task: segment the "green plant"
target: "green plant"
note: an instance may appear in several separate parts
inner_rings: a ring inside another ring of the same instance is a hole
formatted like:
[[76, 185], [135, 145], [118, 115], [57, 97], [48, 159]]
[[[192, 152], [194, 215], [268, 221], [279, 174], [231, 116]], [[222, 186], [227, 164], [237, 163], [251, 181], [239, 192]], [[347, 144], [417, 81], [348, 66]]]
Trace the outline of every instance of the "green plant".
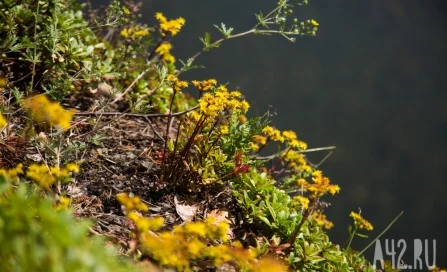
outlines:
[[116, 251], [104, 249], [104, 240], [98, 237], [89, 237], [88, 232], [90, 224], [86, 221], [75, 220], [69, 210], [60, 209], [56, 211], [53, 198], [43, 197], [40, 188], [22, 183], [18, 185], [13, 185], [9, 177], [0, 172], [0, 241], [2, 245], [0, 249], [0, 265], [1, 271], [125, 271], [135, 271], [136, 267], [132, 266], [129, 261], [118, 257]]
[[[135, 210], [147, 211], [147, 206], [126, 194], [119, 194], [118, 198], [126, 208], [126, 215], [135, 225], [132, 233], [144, 255], [156, 259], [162, 265], [180, 270], [201, 267], [198, 263], [206, 258], [209, 267], [230, 263], [242, 269], [260, 269], [262, 256], [272, 254], [287, 261], [292, 269], [300, 271], [373, 271], [362, 255], [365, 249], [358, 253], [351, 249], [351, 242], [364, 222], [358, 217], [350, 231], [348, 246], [344, 249], [331, 243], [325, 231], [334, 224], [326, 219], [324, 197], [340, 191], [318, 168], [331, 153], [315, 165], [306, 158], [306, 152], [331, 150], [336, 147], [310, 148], [292, 131], [281, 131], [269, 125], [268, 117], [245, 118], [250, 106], [239, 91], [228, 91], [227, 85], [218, 85], [215, 79], [185, 81], [180, 79], [183, 73], [199, 66], [194, 63], [199, 55], [219, 46], [223, 41], [251, 34], [278, 34], [293, 42], [296, 36], [315, 36], [319, 25], [315, 19], [300, 21], [290, 18], [296, 6], [307, 4], [306, 0], [296, 2], [280, 0], [271, 12], [256, 14], [257, 23], [249, 31], [233, 34], [234, 29], [223, 24], [215, 26], [223, 38], [213, 41], [209, 32], [201, 39], [204, 48], [177, 68], [171, 41], [187, 21], [183, 18], [168, 19], [160, 12], [156, 13], [154, 26], [139, 23], [138, 6], [131, 1], [120, 2], [113, 0], [104, 14], [96, 14], [86, 21], [83, 5], [64, 0], [44, 1], [23, 0], [0, 2], [0, 81], [2, 110], [7, 118], [0, 114], [0, 133], [11, 134], [9, 122], [27, 109], [28, 139], [38, 151], [45, 164], [32, 164], [24, 170], [20, 165], [13, 169], [0, 171], [0, 218], [1, 238], [18, 237], [11, 246], [2, 248], [0, 252], [6, 272], [23, 264], [23, 270], [87, 270], [116, 265], [114, 272], [122, 267], [98, 249], [101, 243], [92, 238], [92, 248], [87, 247], [86, 223], [77, 223], [66, 210], [70, 202], [55, 185], [69, 180], [70, 172], [79, 169], [73, 164], [63, 165], [70, 153], [89, 147], [81, 140], [71, 139], [67, 132], [76, 133], [78, 123], [71, 123], [74, 114], [96, 116], [92, 130], [80, 136], [94, 132], [91, 141], [93, 145], [101, 145], [102, 136], [96, 122], [105, 115], [120, 117], [126, 114], [137, 118], [166, 117], [166, 128], [161, 134], [153, 129], [163, 143], [154, 148], [158, 151], [154, 161], [161, 166], [149, 174], [162, 186], [154, 188], [162, 193], [178, 192], [191, 193], [198, 199], [209, 198], [215, 192], [226, 192], [231, 199], [232, 212], [239, 220], [232, 223], [233, 228], [250, 232], [256, 242], [252, 243], [240, 236], [234, 237], [257, 249], [243, 250], [240, 241], [227, 242], [228, 224], [209, 224], [202, 222], [188, 222], [181, 226], [166, 226], [161, 218], [147, 218]], [[81, 105], [86, 112], [65, 111], [56, 101], [65, 102], [84, 96], [95, 97], [91, 105]], [[39, 184], [44, 191], [28, 185], [12, 185], [10, 179], [16, 179], [21, 174]], [[186, 91], [191, 84], [200, 94], [196, 101]], [[260, 156], [269, 144], [278, 151], [270, 156]], [[23, 218], [26, 225], [19, 225], [17, 218]], [[141, 257], [133, 247], [134, 257]], [[164, 231], [155, 233], [162, 226]]]

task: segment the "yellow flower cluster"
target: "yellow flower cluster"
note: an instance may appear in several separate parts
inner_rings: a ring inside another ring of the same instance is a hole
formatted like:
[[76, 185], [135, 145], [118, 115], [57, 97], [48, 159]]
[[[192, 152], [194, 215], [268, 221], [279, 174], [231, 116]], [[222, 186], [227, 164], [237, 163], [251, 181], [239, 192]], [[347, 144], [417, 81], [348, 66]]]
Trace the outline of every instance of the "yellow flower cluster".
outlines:
[[350, 215], [353, 219], [356, 227], [360, 229], [364, 229], [368, 231], [374, 230], [373, 229], [373, 227], [371, 223], [362, 217], [359, 213], [351, 212]]
[[145, 218], [135, 211], [139, 209], [147, 211], [147, 207], [137, 196], [131, 197], [127, 193], [122, 193], [116, 196], [119, 201], [126, 209], [127, 217], [134, 222], [137, 230], [137, 237], [142, 247], [155, 259], [165, 266], [173, 267], [180, 271], [192, 271], [191, 266], [191, 261], [207, 258], [217, 267], [225, 263], [231, 263], [251, 271], [287, 271], [287, 267], [278, 261], [271, 258], [256, 259], [256, 252], [252, 250], [243, 250], [241, 243], [236, 243], [232, 246], [225, 244], [212, 245], [216, 239], [227, 243], [229, 226], [227, 222], [218, 222], [212, 217], [208, 217], [205, 221], [199, 222], [188, 222], [182, 225], [175, 226], [172, 231], [152, 232], [162, 227], [164, 223], [164, 219], [159, 217], [153, 218]]
[[157, 230], [164, 226], [164, 219], [161, 217], [147, 218], [134, 211], [132, 211], [127, 214], [127, 217], [133, 221], [139, 233], [140, 237], [145, 237], [145, 236], [149, 230]]
[[150, 35], [149, 34], [149, 28], [148, 28], [144, 26], [135, 25], [135, 26], [128, 28], [126, 28], [122, 29], [121, 33], [121, 36], [127, 39], [136, 39]]
[[4, 128], [7, 124], [7, 120], [6, 119], [0, 111], [0, 129]]
[[229, 129], [228, 125], [222, 125], [219, 127], [219, 131], [221, 135], [225, 135], [229, 133]]
[[63, 196], [59, 198], [55, 208], [58, 212], [59, 211], [68, 209], [69, 205], [70, 205], [71, 201], [69, 197], [67, 197]]
[[317, 211], [312, 214], [312, 218], [314, 219], [317, 224], [327, 229], [331, 229], [334, 225], [333, 222], [330, 221], [326, 219], [326, 215], [324, 215], [321, 211]]
[[166, 17], [160, 12], [155, 13], [155, 18], [159, 21], [160, 25], [160, 29], [162, 33], [163, 37], [169, 33], [173, 36], [175, 36], [180, 31], [182, 27], [185, 23], [186, 22], [184, 18], [180, 17], [176, 19], [170, 20], [168, 21]]
[[309, 202], [310, 202], [308, 198], [300, 195], [298, 195], [294, 197], [294, 201], [295, 199], [300, 205], [303, 209], [307, 209], [309, 206]]
[[304, 150], [307, 149], [307, 144], [304, 142], [298, 139], [295, 132], [288, 130], [281, 132], [281, 131], [270, 126], [266, 126], [261, 132], [266, 136], [258, 135], [254, 136], [253, 139], [252, 149], [256, 150], [259, 148], [258, 144], [264, 145], [270, 140], [283, 143], [286, 142], [289, 147], [300, 150]]
[[141, 202], [140, 198], [137, 196], [130, 196], [129, 194], [125, 193], [121, 193], [116, 195], [116, 197], [119, 202], [125, 207], [126, 213], [127, 213], [131, 212], [135, 210], [148, 211], [148, 207], [145, 203]]
[[287, 271], [287, 267], [279, 261], [269, 258], [256, 259], [257, 255], [254, 250], [244, 250], [241, 244], [236, 242], [231, 246], [227, 244], [207, 245], [214, 239], [218, 239], [224, 242], [228, 240], [227, 236], [228, 224], [223, 222], [216, 224], [207, 219], [205, 222], [189, 222], [181, 226], [176, 226], [172, 232], [162, 232], [157, 235], [151, 234], [146, 235], [144, 241], [143, 246], [152, 253], [152, 256], [159, 261], [162, 265], [174, 267], [181, 271], [191, 271], [190, 264], [191, 261], [207, 258], [212, 262], [214, 266], [218, 267], [226, 263], [232, 263], [249, 271]]
[[55, 102], [51, 102], [45, 95], [37, 95], [24, 100], [22, 106], [30, 111], [32, 116], [33, 120], [41, 125], [56, 126], [65, 129], [70, 127], [70, 123], [72, 119], [74, 113], [72, 111], [68, 111], [62, 108], [59, 104]]
[[253, 141], [257, 144], [263, 145], [267, 144], [267, 142], [268, 138], [264, 136], [260, 135], [254, 135], [252, 138]]
[[207, 91], [211, 90], [215, 88], [217, 84], [217, 81], [214, 79], [210, 79], [201, 81], [194, 80], [190, 82], [200, 91]]
[[177, 76], [170, 74], [169, 76], [168, 74], [167, 80], [171, 82], [172, 84], [173, 91], [177, 93], [178, 92], [185, 88], [187, 88], [189, 84], [188, 83], [187, 81], [180, 81]]
[[297, 137], [296, 133], [294, 131], [286, 130], [288, 131], [283, 131], [282, 135], [287, 142], [290, 147], [295, 148], [301, 150], [306, 150], [307, 148], [307, 144], [304, 142], [299, 140]]
[[284, 136], [282, 136], [280, 131], [279, 130], [274, 128], [270, 126], [266, 126], [262, 131], [269, 139], [269, 140], [276, 141], [283, 143], [285, 140]]
[[312, 194], [312, 197], [319, 197], [324, 195], [329, 192], [333, 195], [339, 192], [341, 188], [337, 185], [331, 184], [329, 178], [323, 176], [322, 172], [318, 170], [317, 170], [312, 173], [312, 177], [313, 183], [310, 183], [303, 179], [302, 178], [298, 180], [298, 186], [301, 186]]
[[26, 176], [31, 179], [38, 183], [39, 186], [47, 190], [50, 186], [58, 181], [61, 181], [69, 177], [71, 172], [79, 172], [79, 167], [74, 163], [70, 163], [61, 168], [56, 166], [48, 167], [44, 165], [33, 164], [29, 166], [26, 172]]
[[309, 173], [312, 171], [312, 167], [309, 165], [304, 157], [304, 155], [293, 150], [286, 150], [280, 154], [280, 158], [285, 162], [287, 163], [287, 167], [296, 173]]
[[248, 111], [249, 107], [248, 102], [244, 100], [240, 100], [241, 93], [237, 91], [229, 92], [225, 86], [221, 85], [216, 89], [214, 93], [205, 93], [203, 97], [199, 101], [199, 111], [200, 115], [204, 115], [208, 117], [214, 118], [219, 116], [222, 112], [226, 111], [235, 112], [240, 114], [244, 114]]
[[172, 44], [168, 42], [165, 42], [158, 46], [156, 50], [154, 51], [158, 54], [162, 56], [163, 60], [164, 60], [169, 63], [175, 63], [175, 57], [169, 53], [172, 48]]
[[17, 178], [20, 174], [24, 174], [23, 167], [23, 166], [20, 162], [15, 168], [9, 169], [0, 169], [0, 175], [2, 175], [6, 176], [11, 179], [13, 179]]

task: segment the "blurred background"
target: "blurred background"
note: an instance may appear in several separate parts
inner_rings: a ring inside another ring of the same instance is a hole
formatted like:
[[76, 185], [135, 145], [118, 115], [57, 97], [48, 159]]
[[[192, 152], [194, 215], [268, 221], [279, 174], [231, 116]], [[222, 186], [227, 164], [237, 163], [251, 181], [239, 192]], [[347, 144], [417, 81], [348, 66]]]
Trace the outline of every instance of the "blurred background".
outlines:
[[[403, 261], [413, 264], [413, 239], [430, 239], [429, 246], [436, 239], [436, 258], [439, 265], [447, 267], [446, 211], [447, 151], [447, 60], [446, 1], [388, 0], [365, 1], [351, 0], [310, 0], [308, 6], [296, 9], [296, 15], [300, 21], [313, 18], [321, 24], [316, 37], [301, 37], [294, 44], [279, 36], [246, 36], [224, 42], [221, 47], [200, 56], [195, 63], [205, 65], [207, 69], [195, 70], [183, 75], [188, 79], [216, 78], [220, 83], [229, 82], [230, 89], [240, 89], [252, 106], [251, 115], [259, 115], [268, 111], [277, 113], [273, 124], [282, 130], [291, 128], [311, 147], [335, 145], [337, 150], [322, 166], [323, 172], [342, 188], [340, 195], [325, 198], [333, 204], [327, 211], [328, 218], [336, 224], [330, 232], [331, 240], [342, 245], [348, 237], [347, 227], [351, 222], [348, 212], [362, 209], [362, 214], [376, 226], [369, 238], [377, 236], [399, 212], [404, 211], [403, 215], [381, 240], [384, 248], [384, 239], [405, 239], [407, 246]], [[276, 6], [276, 1], [202, 0], [189, 1], [161, 0], [144, 0], [142, 21], [150, 25], [155, 24], [154, 13], [161, 10], [168, 18], [185, 17], [186, 25], [173, 40], [174, 47], [173, 54], [179, 59], [185, 60], [203, 48], [198, 37], [209, 31], [216, 39], [221, 37], [213, 25], [223, 23], [236, 29], [233, 33], [243, 32], [252, 28], [256, 22], [254, 14], [260, 11], [267, 13]], [[370, 240], [357, 239], [353, 244], [356, 249], [362, 249]], [[326, 155], [322, 153], [312, 155], [314, 163]], [[374, 250], [373, 246], [366, 255], [372, 262]], [[94, 5], [105, 4], [107, 0], [95, 0]], [[429, 251], [430, 261], [434, 254]], [[402, 251], [396, 248], [397, 255]]]

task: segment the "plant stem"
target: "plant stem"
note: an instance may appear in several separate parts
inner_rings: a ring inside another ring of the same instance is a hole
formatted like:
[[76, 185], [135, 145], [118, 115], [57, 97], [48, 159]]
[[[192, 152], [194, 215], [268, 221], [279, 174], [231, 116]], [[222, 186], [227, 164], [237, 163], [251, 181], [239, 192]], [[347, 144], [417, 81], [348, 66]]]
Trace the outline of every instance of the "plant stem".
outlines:
[[167, 36], [167, 34], [164, 34], [166, 35], [162, 37], [162, 38], [157, 44], [149, 55], [147, 59], [149, 61], [155, 56], [155, 52], [162, 43], [166, 40]]
[[293, 248], [300, 229], [304, 223], [312, 213], [313, 210], [316, 203], [318, 199], [318, 197], [314, 197], [316, 198], [311, 199], [311, 204], [310, 202], [309, 207], [305, 212], [300, 222], [296, 228], [289, 241], [290, 248], [289, 249]]
[[[33, 65], [31, 82], [30, 89], [30, 93], [31, 93], [34, 87], [34, 80], [36, 72], [35, 70], [36, 66], [37, 58], [37, 27], [39, 11], [40, 8], [39, 1], [37, 1], [37, 10], [35, 16], [34, 35], [34, 50]], [[25, 95], [27, 95], [26, 88], [25, 90]]]
[[172, 97], [172, 98], [170, 102], [170, 106], [168, 116], [166, 133], [165, 137], [165, 141], [164, 145], [163, 154], [162, 164], [163, 166], [165, 161], [166, 155], [166, 153], [167, 143], [169, 139], [169, 134], [171, 122], [172, 115], [171, 114], [174, 101], [175, 97], [177, 92], [175, 90]]
[[[313, 148], [300, 151], [294, 151], [299, 154], [303, 153], [307, 153], [320, 151], [327, 150], [332, 150], [336, 148], [336, 146], [327, 146], [329, 147], [325, 147]], [[261, 157], [259, 156], [256, 157], [257, 160], [268, 160], [276, 158], [280, 156], [283, 152], [287, 151], [288, 148], [285, 149], [275, 154], [268, 156]]]
[[353, 238], [357, 230], [357, 227], [354, 223], [354, 229], [351, 233], [348, 244], [346, 248], [349, 249], [351, 244], [353, 240]]
[[403, 211], [401, 211], [392, 221], [375, 239], [369, 244], [360, 252], [356, 255], [358, 256], [362, 255], [365, 251], [375, 243], [392, 225], [396, 222], [399, 217], [403, 215]]
[[[248, 31], [233, 35], [231, 35], [225, 38], [222, 38], [213, 43], [212, 45], [217, 45], [221, 43], [225, 40], [231, 39], [239, 37], [250, 34], [255, 32], [257, 30], [254, 28], [250, 30], [248, 30]], [[196, 53], [191, 59], [195, 60], [196, 58], [204, 52], [207, 50], [203, 49], [202, 50]]]

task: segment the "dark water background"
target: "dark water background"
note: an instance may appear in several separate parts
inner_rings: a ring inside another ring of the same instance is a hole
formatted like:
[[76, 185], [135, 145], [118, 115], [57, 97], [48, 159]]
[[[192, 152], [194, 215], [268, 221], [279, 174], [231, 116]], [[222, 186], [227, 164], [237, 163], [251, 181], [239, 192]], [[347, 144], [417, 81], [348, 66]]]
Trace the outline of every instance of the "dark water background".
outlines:
[[[215, 78], [220, 82], [230, 82], [230, 88], [239, 88], [251, 104], [251, 113], [256, 116], [272, 109], [278, 112], [273, 123], [280, 129], [292, 129], [312, 147], [337, 145], [336, 151], [322, 167], [323, 172], [343, 188], [338, 196], [325, 198], [333, 204], [326, 214], [336, 225], [330, 233], [332, 242], [343, 243], [347, 238], [347, 225], [351, 223], [349, 212], [361, 206], [363, 215], [376, 226], [370, 237], [378, 235], [401, 210], [404, 214], [382, 239], [405, 239], [408, 245], [404, 260], [411, 264], [413, 239], [437, 239], [437, 263], [447, 267], [446, 211], [447, 207], [446, 195], [447, 167], [446, 149], [447, 127], [447, 62], [446, 1], [386, 0], [365, 1], [351, 0], [311, 0], [308, 6], [297, 10], [300, 19], [314, 18], [321, 24], [317, 36], [300, 38], [294, 44], [279, 36], [248, 36], [224, 42], [221, 47], [199, 57], [196, 63], [204, 64], [208, 69], [189, 72], [185, 76], [196, 79]], [[193, 55], [202, 47], [198, 37], [208, 32], [220, 37], [213, 25], [223, 22], [235, 28], [235, 33], [246, 31], [255, 24], [254, 13], [263, 10], [264, 14], [275, 7], [276, 1], [270, 0], [244, 1], [236, 0], [154, 1], [143, 1], [144, 23], [155, 24], [153, 13], [161, 10], [168, 18], [185, 17], [187, 22], [181, 33], [173, 39], [175, 56], [183, 60]], [[368, 242], [357, 239], [353, 247], [361, 250]], [[367, 256], [372, 262], [373, 248], [367, 251]]]

